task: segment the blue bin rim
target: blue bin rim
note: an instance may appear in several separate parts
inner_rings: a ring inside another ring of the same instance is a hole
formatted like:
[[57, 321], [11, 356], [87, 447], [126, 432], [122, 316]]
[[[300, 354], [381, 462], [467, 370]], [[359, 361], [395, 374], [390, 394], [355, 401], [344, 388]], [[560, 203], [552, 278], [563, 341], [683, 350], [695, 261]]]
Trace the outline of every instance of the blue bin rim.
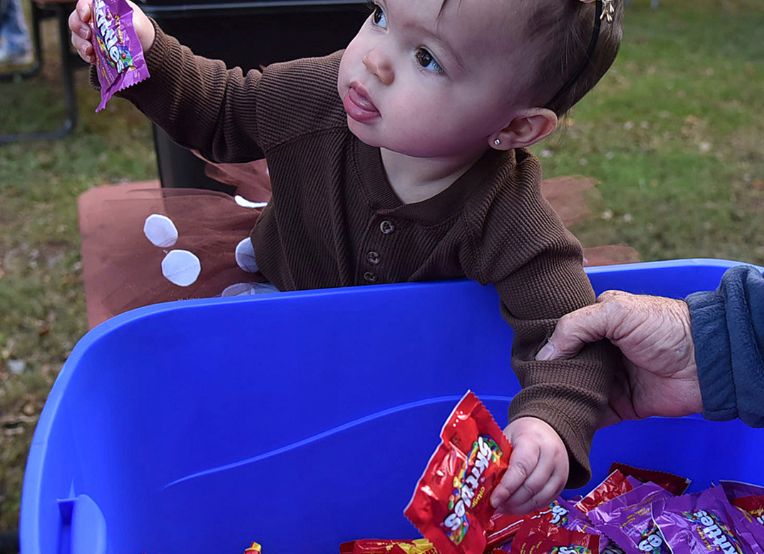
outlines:
[[[34, 501], [41, 491], [43, 462], [45, 458], [48, 436], [74, 368], [91, 345], [112, 332], [137, 320], [171, 311], [197, 309], [201, 306], [231, 304], [241, 302], [264, 302], [283, 301], [290, 298], [307, 298], [331, 295], [369, 293], [370, 287], [344, 287], [336, 288], [298, 291], [242, 297], [195, 299], [162, 303], [135, 309], [111, 318], [87, 332], [77, 343], [64, 364], [47, 398], [36, 427], [30, 447], [23, 483], [20, 516], [20, 542], [27, 547], [37, 542], [36, 523], [39, 519], [39, 503]], [[727, 268], [739, 265], [756, 265], [745, 262], [712, 258], [688, 258], [680, 259], [585, 267], [585, 271], [589, 275], [638, 271], [653, 269], [666, 269], [693, 266]], [[467, 278], [448, 281], [386, 284], [373, 287], [374, 292], [393, 288], [409, 288], [427, 286], [473, 286]]]
[[[141, 319], [151, 315], [170, 311], [192, 309], [211, 304], [220, 305], [229, 303], [270, 301], [287, 298], [306, 298], [339, 294], [349, 294], [368, 293], [370, 289], [365, 286], [305, 290], [224, 298], [223, 297], [182, 300], [167, 302], [141, 307], [118, 315], [102, 323], [90, 330], [80, 339], [67, 360], [77, 355], [95, 340], [136, 319]], [[585, 267], [585, 272], [589, 275], [607, 274], [616, 272], [621, 273], [654, 269], [666, 269], [691, 266], [728, 268], [738, 265], [756, 265], [751, 263], [726, 259], [708, 258], [688, 258], [686, 259], [676, 259]], [[445, 281], [413, 282], [376, 285], [372, 290], [377, 291], [392, 289], [418, 288], [424, 286], [453, 286], [461, 284], [468, 286], [473, 282], [467, 279], [458, 279]], [[764, 266], [758, 268], [764, 271]]]

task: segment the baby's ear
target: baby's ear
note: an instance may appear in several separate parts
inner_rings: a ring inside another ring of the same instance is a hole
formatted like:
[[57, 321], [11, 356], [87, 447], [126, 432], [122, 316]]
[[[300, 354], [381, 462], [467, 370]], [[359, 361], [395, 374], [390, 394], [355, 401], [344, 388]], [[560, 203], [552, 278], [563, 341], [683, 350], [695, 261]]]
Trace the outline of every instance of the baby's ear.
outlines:
[[493, 149], [505, 150], [528, 147], [542, 140], [552, 133], [556, 128], [558, 120], [556, 114], [547, 108], [530, 108], [515, 113], [507, 125], [497, 133], [489, 137], [489, 144]]

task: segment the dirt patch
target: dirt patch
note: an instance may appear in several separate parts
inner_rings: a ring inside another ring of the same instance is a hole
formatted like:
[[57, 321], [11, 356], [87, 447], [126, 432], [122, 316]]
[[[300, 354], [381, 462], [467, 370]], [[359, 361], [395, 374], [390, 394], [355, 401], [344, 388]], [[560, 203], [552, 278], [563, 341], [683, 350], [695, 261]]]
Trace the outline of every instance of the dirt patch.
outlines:
[[563, 176], [542, 181], [542, 194], [552, 206], [568, 228], [583, 221], [590, 216], [589, 202], [599, 198], [599, 194], [596, 188], [596, 180], [590, 177], [576, 176]]

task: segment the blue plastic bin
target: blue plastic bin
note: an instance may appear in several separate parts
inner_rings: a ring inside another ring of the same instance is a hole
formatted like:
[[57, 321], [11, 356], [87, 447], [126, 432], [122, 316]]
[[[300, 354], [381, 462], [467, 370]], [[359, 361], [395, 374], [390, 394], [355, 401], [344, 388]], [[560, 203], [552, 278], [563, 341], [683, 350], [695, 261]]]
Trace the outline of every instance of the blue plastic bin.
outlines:
[[[80, 341], [57, 379], [39, 422], [28, 459], [21, 511], [22, 552], [84, 554], [241, 553], [250, 540], [263, 543], [266, 554], [337, 553], [340, 541], [366, 537], [411, 537], [417, 534], [401, 514], [436, 443], [444, 419], [467, 388], [476, 391], [501, 423], [506, 423], [506, 408], [518, 385], [509, 368], [510, 330], [500, 317], [495, 290], [464, 281], [443, 283], [394, 285], [173, 303], [136, 310], [99, 326]], [[676, 472], [693, 478], [697, 489], [720, 477], [762, 482], [763, 433], [734, 422], [719, 424], [697, 418], [655, 419], [618, 425], [598, 433], [593, 452], [594, 481], [601, 479], [612, 460]], [[615, 288], [677, 297], [715, 287], [730, 261], [690, 260], [589, 269], [596, 290]]]

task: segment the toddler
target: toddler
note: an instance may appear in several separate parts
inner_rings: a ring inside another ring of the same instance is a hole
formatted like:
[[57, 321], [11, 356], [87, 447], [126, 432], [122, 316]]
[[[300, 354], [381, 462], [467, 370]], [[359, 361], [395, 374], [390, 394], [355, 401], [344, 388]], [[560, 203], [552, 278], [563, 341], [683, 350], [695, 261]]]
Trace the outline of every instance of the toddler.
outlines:
[[[167, 35], [134, 4], [134, 24], [144, 50], [152, 78], [121, 93], [178, 142], [217, 162], [244, 162], [266, 158], [273, 192], [246, 242], [254, 266], [279, 291], [466, 277], [498, 288], [503, 315], [514, 330], [513, 367], [523, 388], [510, 406], [510, 423], [505, 431], [514, 446], [509, 469], [490, 500], [496, 508], [523, 513], [546, 504], [566, 486], [582, 486], [590, 478], [588, 451], [599, 419], [606, 405], [614, 358], [603, 343], [590, 346], [572, 360], [535, 361], [534, 356], [562, 315], [594, 302], [594, 295], [582, 266], [582, 249], [540, 194], [540, 162], [526, 149], [554, 132], [558, 119], [594, 86], [614, 61], [620, 39], [621, 7], [608, 0], [377, 0], [368, 19], [345, 50], [328, 56], [270, 65], [264, 71], [229, 69], [221, 62], [198, 57]], [[80, 0], [69, 21], [73, 43], [83, 59], [93, 64], [89, 0]]]

